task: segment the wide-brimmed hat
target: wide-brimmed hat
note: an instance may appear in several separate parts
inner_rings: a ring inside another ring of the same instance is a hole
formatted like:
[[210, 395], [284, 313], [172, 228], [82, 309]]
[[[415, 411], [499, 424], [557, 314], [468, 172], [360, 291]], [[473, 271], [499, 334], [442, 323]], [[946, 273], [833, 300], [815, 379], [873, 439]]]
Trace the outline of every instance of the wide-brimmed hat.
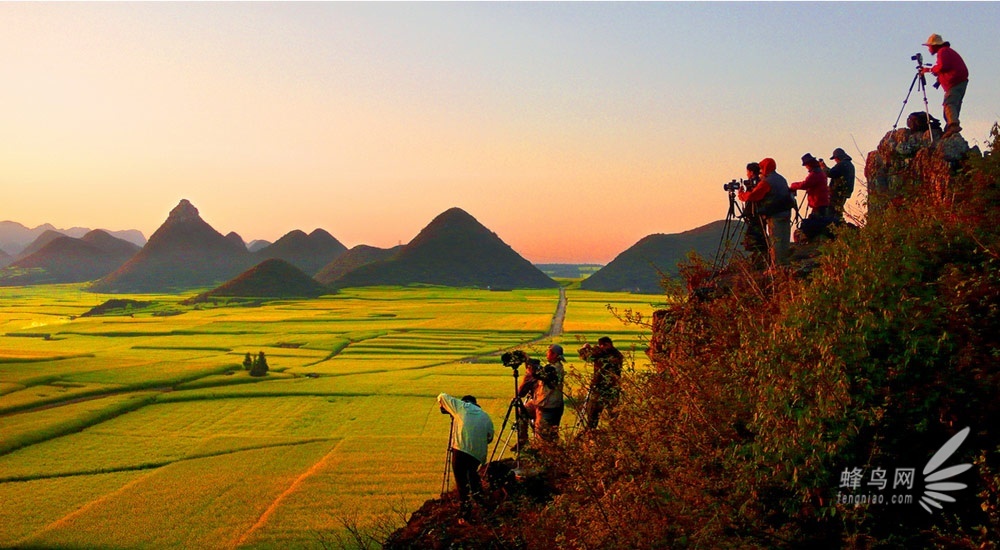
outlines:
[[812, 164], [818, 164], [817, 160], [811, 153], [807, 153], [802, 156], [802, 165], [805, 166]]
[[940, 34], [931, 34], [923, 45], [928, 46], [940, 46], [946, 43]]

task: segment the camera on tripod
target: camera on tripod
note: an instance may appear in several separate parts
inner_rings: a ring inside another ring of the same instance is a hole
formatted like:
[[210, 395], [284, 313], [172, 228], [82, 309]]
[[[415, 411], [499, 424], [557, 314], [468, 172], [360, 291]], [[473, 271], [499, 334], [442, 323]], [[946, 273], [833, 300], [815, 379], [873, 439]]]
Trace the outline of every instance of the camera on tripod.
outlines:
[[924, 63], [922, 54], [918, 52], [915, 55], [911, 56], [911, 60], [913, 60], [917, 61], [918, 66], [922, 67]]
[[729, 182], [724, 184], [723, 185], [723, 190], [729, 192], [737, 192], [740, 188], [743, 182], [744, 181], [734, 179]]
[[501, 357], [502, 364], [506, 367], [514, 369], [517, 368], [528, 360], [527, 354], [521, 350], [515, 350], [511, 352], [505, 352]]

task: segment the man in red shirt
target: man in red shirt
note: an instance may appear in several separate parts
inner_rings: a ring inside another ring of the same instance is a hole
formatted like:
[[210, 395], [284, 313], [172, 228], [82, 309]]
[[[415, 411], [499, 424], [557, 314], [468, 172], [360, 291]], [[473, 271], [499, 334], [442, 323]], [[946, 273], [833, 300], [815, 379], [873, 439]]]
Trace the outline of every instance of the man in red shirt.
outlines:
[[924, 45], [928, 47], [930, 53], [937, 56], [937, 62], [933, 67], [921, 69], [925, 73], [930, 72], [936, 76], [939, 84], [944, 88], [945, 93], [943, 103], [944, 117], [946, 122], [943, 137], [947, 137], [961, 131], [959, 123], [959, 115], [967, 87], [969, 74], [967, 66], [961, 56], [950, 47], [950, 42], [945, 42], [939, 34], [932, 34]]
[[808, 217], [802, 221], [799, 228], [806, 238], [810, 240], [817, 236], [827, 233], [827, 227], [834, 219], [831, 215], [831, 198], [827, 177], [822, 169], [819, 161], [809, 153], [802, 156], [802, 165], [807, 168], [808, 174], [804, 180], [790, 184], [789, 189], [793, 192], [799, 190], [806, 191], [808, 203], [811, 211]]
[[809, 172], [803, 181], [792, 183], [789, 187], [790, 191], [804, 190], [807, 194], [808, 205], [812, 211], [808, 217], [830, 217], [830, 192], [827, 177], [821, 168], [819, 161], [809, 153], [802, 156], [802, 164]]

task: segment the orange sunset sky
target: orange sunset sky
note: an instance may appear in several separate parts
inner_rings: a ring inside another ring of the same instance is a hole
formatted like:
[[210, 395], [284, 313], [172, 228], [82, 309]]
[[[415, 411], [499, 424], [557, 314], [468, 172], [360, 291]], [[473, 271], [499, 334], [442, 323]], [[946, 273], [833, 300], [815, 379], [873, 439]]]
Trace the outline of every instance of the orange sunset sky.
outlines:
[[[607, 262], [647, 234], [681, 232], [724, 217], [728, 206], [722, 183], [744, 176], [745, 163], [772, 156], [790, 182], [805, 177], [799, 159], [806, 151], [827, 159], [836, 146], [849, 151], [862, 175], [865, 156], [892, 127], [914, 75], [916, 52], [934, 62], [922, 44], [931, 32], [941, 33], [965, 59], [972, 75], [962, 114], [963, 135], [974, 145], [985, 139], [1000, 110], [1000, 71], [995, 30], [1000, 24], [1000, 4], [980, 3], [83, 3], [0, 3], [3, 122], [0, 126], [0, 218], [27, 224], [141, 230], [148, 238], [180, 199], [189, 199], [217, 231], [273, 241], [290, 230], [323, 228], [347, 245], [392, 246], [410, 239], [437, 214], [453, 206], [462, 207], [532, 262]], [[931, 114], [941, 118], [941, 90], [927, 88]], [[923, 110], [923, 98], [915, 89], [905, 111]]]

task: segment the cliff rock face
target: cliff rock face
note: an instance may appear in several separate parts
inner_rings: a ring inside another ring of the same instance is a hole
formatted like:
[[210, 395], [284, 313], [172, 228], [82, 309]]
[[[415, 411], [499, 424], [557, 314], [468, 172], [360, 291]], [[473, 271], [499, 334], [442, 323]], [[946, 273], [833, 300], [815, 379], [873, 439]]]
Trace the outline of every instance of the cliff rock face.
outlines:
[[891, 131], [884, 136], [877, 148], [868, 155], [864, 173], [869, 185], [869, 190], [877, 201], [878, 197], [892, 199], [905, 192], [908, 185], [931, 185], [940, 195], [949, 187], [956, 167], [971, 155], [981, 155], [978, 147], [970, 148], [967, 142], [959, 133], [942, 139], [936, 132], [932, 142], [929, 132], [913, 132], [905, 128]]

